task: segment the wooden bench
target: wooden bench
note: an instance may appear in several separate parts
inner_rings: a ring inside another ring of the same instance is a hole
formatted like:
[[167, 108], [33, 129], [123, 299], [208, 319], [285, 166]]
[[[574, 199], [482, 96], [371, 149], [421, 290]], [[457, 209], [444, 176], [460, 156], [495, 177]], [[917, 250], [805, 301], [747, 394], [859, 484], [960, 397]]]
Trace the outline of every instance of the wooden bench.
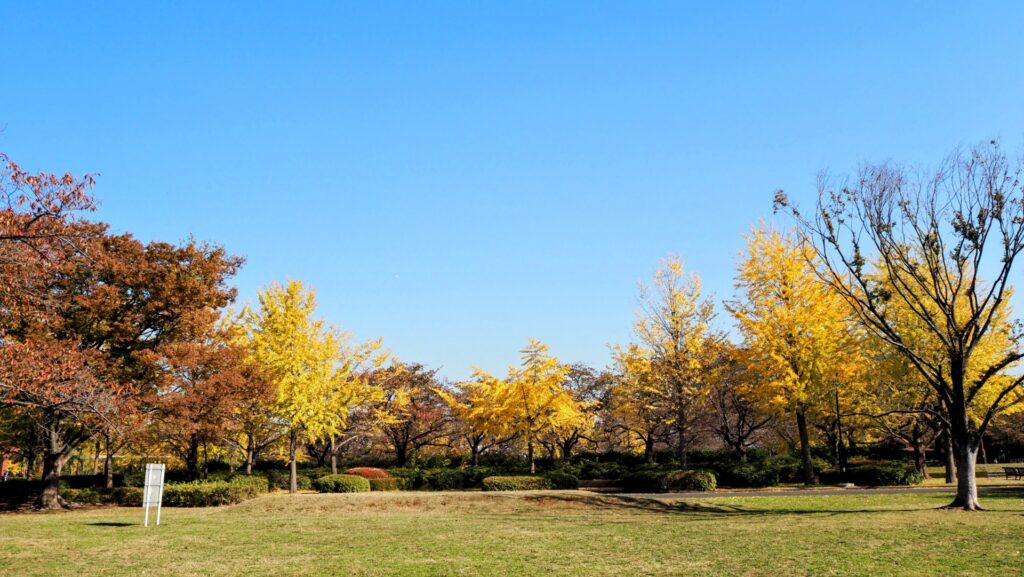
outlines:
[[1024, 476], [1024, 467], [1003, 467], [1004, 474], [1006, 479], [1010, 479], [1011, 475], [1012, 475], [1014, 479], [1019, 480]]

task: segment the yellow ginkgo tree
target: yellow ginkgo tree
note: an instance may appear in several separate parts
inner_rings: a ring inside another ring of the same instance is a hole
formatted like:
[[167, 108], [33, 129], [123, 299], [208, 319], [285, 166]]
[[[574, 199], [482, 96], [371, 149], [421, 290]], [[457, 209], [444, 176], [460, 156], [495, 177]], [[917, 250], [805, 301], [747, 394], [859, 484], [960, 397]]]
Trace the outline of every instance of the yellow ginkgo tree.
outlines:
[[837, 391], [845, 384], [855, 382], [864, 366], [861, 340], [848, 305], [821, 281], [813, 269], [814, 257], [813, 249], [790, 234], [758, 227], [747, 236], [748, 246], [741, 259], [736, 281], [738, 299], [726, 305], [739, 325], [749, 362], [757, 364], [761, 377], [751, 386], [751, 392], [770, 410], [795, 417], [799, 433], [804, 479], [809, 485], [815, 481], [811, 458], [808, 420], [816, 411], [824, 411], [835, 402]]
[[300, 281], [291, 281], [286, 285], [273, 284], [258, 293], [258, 307], [248, 308], [243, 314], [251, 363], [257, 365], [276, 390], [272, 413], [289, 429], [290, 491], [297, 492], [297, 450], [301, 440], [334, 440], [344, 429], [350, 409], [374, 396], [363, 371], [365, 363], [376, 364], [383, 362], [380, 339], [353, 346], [349, 344], [350, 336], [315, 318], [316, 300], [314, 290], [305, 288]]
[[506, 379], [500, 380], [478, 369], [475, 376], [478, 381], [483, 381], [493, 394], [493, 409], [500, 419], [504, 420], [509, 430], [515, 433], [525, 441], [531, 474], [536, 472], [534, 456], [536, 444], [542, 435], [588, 419], [584, 403], [578, 400], [564, 387], [570, 368], [548, 353], [549, 347], [536, 339], [530, 339], [529, 343], [522, 351], [522, 364], [518, 367], [510, 367]]

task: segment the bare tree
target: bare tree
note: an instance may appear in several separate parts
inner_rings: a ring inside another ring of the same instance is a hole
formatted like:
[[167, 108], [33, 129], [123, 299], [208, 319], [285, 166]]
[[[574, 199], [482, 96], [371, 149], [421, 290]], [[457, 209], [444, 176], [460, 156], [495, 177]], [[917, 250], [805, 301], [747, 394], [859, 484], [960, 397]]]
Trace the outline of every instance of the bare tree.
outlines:
[[[1010, 161], [995, 142], [966, 151], [954, 151], [933, 174], [912, 172], [892, 164], [867, 165], [850, 182], [820, 176], [816, 212], [803, 216], [779, 190], [775, 205], [793, 215], [823, 264], [819, 274], [849, 303], [865, 326], [908, 359], [939, 398], [941, 418], [951, 437], [957, 469], [957, 493], [949, 507], [979, 510], [974, 469], [981, 439], [991, 420], [1010, 405], [1021, 402], [1021, 377], [1008, 377], [1008, 371], [1024, 357], [1018, 333], [1006, 334], [1007, 347], [992, 358], [976, 354], [980, 345], [1007, 325], [1010, 274], [1024, 246], [1024, 190], [1020, 179], [1021, 161]], [[927, 343], [938, 343], [939, 353], [906, 334], [906, 327], [889, 314], [890, 302], [910, 310], [931, 335]]]

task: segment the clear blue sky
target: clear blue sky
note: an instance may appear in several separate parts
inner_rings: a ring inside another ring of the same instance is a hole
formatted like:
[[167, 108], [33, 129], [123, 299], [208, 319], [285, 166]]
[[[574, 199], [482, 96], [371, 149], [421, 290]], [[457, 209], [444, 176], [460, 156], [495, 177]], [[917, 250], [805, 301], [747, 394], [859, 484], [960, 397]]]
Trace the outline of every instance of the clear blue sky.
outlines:
[[249, 260], [237, 281], [243, 300], [274, 279], [297, 278], [317, 286], [324, 316], [364, 339], [380, 335], [399, 357], [441, 367], [449, 378], [465, 377], [473, 364], [501, 372], [531, 335], [544, 339], [562, 359], [606, 365], [608, 344], [629, 339], [638, 279], [649, 278], [661, 257], [677, 252], [719, 298], [729, 298], [741, 234], [761, 217], [770, 218], [773, 191], [782, 187], [797, 199], [810, 199], [818, 170], [850, 171], [865, 159], [933, 163], [952, 147], [998, 136], [1017, 149], [1024, 131], [1024, 4], [1017, 2], [696, 3], [408, 2], [235, 4], [198, 2], [11, 2], [0, 2], [3, 88], [0, 92], [0, 149], [31, 169], [99, 173], [100, 218], [143, 239], [182, 240], [190, 235], [222, 244]]

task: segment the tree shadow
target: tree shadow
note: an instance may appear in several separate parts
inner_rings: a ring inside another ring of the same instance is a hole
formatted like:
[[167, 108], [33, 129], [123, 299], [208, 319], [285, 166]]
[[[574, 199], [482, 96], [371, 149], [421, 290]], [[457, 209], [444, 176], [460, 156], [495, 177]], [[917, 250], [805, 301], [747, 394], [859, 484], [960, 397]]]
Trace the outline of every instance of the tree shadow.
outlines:
[[699, 503], [690, 501], [616, 495], [557, 495], [546, 494], [525, 496], [526, 501], [541, 505], [556, 503], [571, 505], [581, 505], [588, 508], [604, 510], [629, 510], [674, 515], [685, 515], [695, 518], [712, 518], [722, 516], [765, 516], [807, 515], [828, 516], [849, 514], [927, 511], [935, 508], [927, 505], [919, 507], [899, 508], [866, 508], [834, 509], [811, 507], [753, 508], [727, 504]]
[[86, 523], [87, 526], [104, 527], [125, 527], [136, 526], [138, 523], [116, 522], [94, 522], [90, 523]]

